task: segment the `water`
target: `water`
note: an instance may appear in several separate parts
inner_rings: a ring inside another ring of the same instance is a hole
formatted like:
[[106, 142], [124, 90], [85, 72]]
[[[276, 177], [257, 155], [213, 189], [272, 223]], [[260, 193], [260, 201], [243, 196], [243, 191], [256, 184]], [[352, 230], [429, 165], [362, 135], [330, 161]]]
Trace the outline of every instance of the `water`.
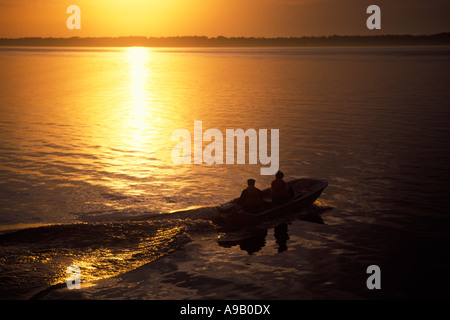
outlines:
[[[171, 132], [181, 127], [193, 133], [194, 120], [203, 121], [203, 129], [280, 129], [280, 166], [288, 180], [304, 176], [326, 178], [330, 185], [321, 196], [321, 206], [335, 208], [322, 214], [323, 225], [295, 219], [290, 220], [288, 249], [280, 253], [266, 245], [249, 257], [270, 256], [281, 269], [296, 268], [300, 276], [304, 264], [323, 266], [327, 261], [327, 270], [345, 270], [328, 280], [321, 270], [309, 270], [310, 275], [293, 295], [303, 298], [339, 298], [336, 292], [349, 291], [352, 297], [372, 298], [365, 287], [364, 269], [356, 286], [354, 273], [369, 264], [381, 264], [386, 276], [385, 289], [375, 297], [435, 297], [444, 294], [445, 269], [449, 260], [448, 217], [450, 124], [449, 109], [450, 48], [237, 48], [229, 49], [71, 48], [0, 48], [0, 226], [4, 234], [1, 238], [1, 298], [25, 298], [52, 285], [64, 282], [67, 265], [77, 264], [84, 269], [84, 280], [89, 281], [121, 274], [176, 251], [190, 239], [201, 243], [214, 242], [218, 231], [209, 218], [214, 214], [213, 206], [238, 196], [248, 177], [255, 177], [260, 188], [268, 186], [273, 177], [260, 175], [260, 165], [174, 165], [170, 154], [176, 142], [171, 141]], [[284, 263], [282, 257], [299, 251], [297, 267]], [[183, 209], [193, 209], [182, 215], [157, 215]], [[220, 247], [214, 248], [229, 255], [235, 249]], [[323, 283], [334, 283], [334, 290], [326, 291]], [[265, 274], [255, 269], [260, 281], [267, 280]], [[305, 290], [314, 286], [323, 290]], [[238, 290], [231, 296], [240, 298]]]

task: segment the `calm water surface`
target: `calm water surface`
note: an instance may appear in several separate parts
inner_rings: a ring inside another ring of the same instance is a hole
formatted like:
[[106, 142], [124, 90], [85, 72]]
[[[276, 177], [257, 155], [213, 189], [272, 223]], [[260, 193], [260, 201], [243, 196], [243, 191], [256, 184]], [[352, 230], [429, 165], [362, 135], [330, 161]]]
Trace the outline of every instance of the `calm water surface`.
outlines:
[[[199, 212], [194, 210], [189, 224], [185, 217], [154, 222], [117, 222], [125, 219], [189, 208], [213, 206], [238, 196], [247, 178], [254, 177], [261, 189], [269, 184], [273, 177], [259, 175], [261, 165], [176, 165], [171, 162], [172, 132], [180, 127], [193, 133], [194, 120], [203, 121], [203, 129], [280, 129], [280, 166], [288, 180], [304, 176], [326, 178], [330, 184], [321, 197], [321, 204], [335, 208], [322, 215], [324, 225], [297, 223], [291, 230], [290, 238], [303, 254], [297, 258], [321, 265], [321, 261], [329, 261], [328, 270], [344, 270], [345, 278], [323, 280], [349, 289], [355, 297], [372, 297], [366, 291], [352, 284], [350, 270], [362, 270], [361, 281], [365, 281], [363, 266], [380, 263], [386, 271], [386, 297], [440, 296], [445, 291], [445, 272], [448, 262], [450, 127], [450, 48], [262, 48], [257, 49], [43, 48], [0, 48], [0, 229], [5, 230], [50, 224], [54, 226], [1, 236], [2, 297], [26, 297], [34, 290], [62, 281], [66, 266], [74, 261], [92, 271], [87, 279], [100, 278], [126, 271], [177, 248], [179, 237], [188, 230], [210, 236], [213, 225], [194, 226]], [[296, 237], [308, 237], [305, 224], [319, 247], [303, 245]], [[326, 260], [313, 253], [321, 247], [334, 248]], [[34, 273], [42, 275], [42, 281], [28, 285]], [[316, 292], [308, 297], [340, 297]], [[331, 259], [341, 251], [343, 259]], [[19, 282], [24, 290], [16, 289]]]

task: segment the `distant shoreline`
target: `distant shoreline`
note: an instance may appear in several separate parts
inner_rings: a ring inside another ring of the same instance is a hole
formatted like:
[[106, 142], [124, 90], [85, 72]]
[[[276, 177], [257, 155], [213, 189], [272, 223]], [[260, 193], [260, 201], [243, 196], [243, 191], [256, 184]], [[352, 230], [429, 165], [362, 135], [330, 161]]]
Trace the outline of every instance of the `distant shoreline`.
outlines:
[[312, 37], [279, 37], [275, 38], [241, 37], [226, 37], [220, 36], [211, 38], [204, 36], [160, 37], [87, 37], [53, 38], [27, 37], [23, 38], [0, 38], [0, 46], [8, 46], [67, 47], [130, 47], [134, 46], [153, 47], [306, 47], [373, 46], [445, 46], [450, 45], [450, 33], [441, 33], [430, 35], [387, 35], [365, 36], [347, 36], [339, 35]]

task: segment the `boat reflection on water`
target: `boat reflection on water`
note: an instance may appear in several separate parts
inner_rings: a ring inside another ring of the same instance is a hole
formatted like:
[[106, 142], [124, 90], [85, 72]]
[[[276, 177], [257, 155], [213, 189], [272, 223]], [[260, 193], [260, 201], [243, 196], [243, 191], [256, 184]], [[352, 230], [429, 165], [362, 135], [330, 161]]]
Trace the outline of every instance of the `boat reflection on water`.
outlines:
[[287, 242], [289, 239], [288, 231], [288, 227], [287, 223], [281, 223], [274, 228], [274, 235], [277, 243], [279, 247], [277, 249], [279, 253], [280, 253], [287, 250]]
[[[269, 229], [273, 229], [273, 233], [277, 247], [278, 254], [288, 250], [288, 242], [289, 238], [288, 229], [288, 222], [282, 222], [273, 227], [260, 229], [248, 230], [226, 234], [217, 241], [219, 246], [226, 248], [230, 248], [238, 245], [241, 250], [245, 251], [250, 255], [260, 251], [266, 244], [266, 238], [269, 232]], [[317, 214], [314, 214], [299, 218], [309, 222], [324, 224], [324, 222], [321, 216]]]
[[255, 232], [249, 236], [245, 234], [240, 235], [245, 238], [234, 240], [230, 240], [222, 239], [224, 240], [218, 240], [218, 245], [226, 248], [230, 248], [238, 245], [241, 250], [247, 251], [250, 255], [255, 253], [261, 250], [265, 246], [266, 242], [266, 237], [268, 233], [268, 229], [262, 229], [264, 230], [259, 230]]

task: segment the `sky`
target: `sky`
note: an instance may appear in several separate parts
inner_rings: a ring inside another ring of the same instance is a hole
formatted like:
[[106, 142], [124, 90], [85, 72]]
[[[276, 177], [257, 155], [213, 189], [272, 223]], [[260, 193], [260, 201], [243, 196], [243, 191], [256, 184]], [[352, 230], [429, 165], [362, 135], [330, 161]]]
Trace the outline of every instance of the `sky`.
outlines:
[[[90, 37], [144, 36], [148, 37], [183, 36], [202, 36], [215, 37], [220, 35], [229, 37], [238, 36], [273, 37], [341, 35], [412, 34], [430, 34], [450, 31], [450, 0], [272, 0], [90, 0], [0, 0], [0, 37], [6, 38], [25, 37], [69, 37], [73, 36]], [[79, 5], [81, 12], [81, 30], [69, 30], [65, 24], [69, 16], [66, 12], [68, 5]], [[369, 30], [366, 26], [366, 21], [369, 16], [366, 12], [367, 7], [374, 4], [381, 8], [381, 30]]]

